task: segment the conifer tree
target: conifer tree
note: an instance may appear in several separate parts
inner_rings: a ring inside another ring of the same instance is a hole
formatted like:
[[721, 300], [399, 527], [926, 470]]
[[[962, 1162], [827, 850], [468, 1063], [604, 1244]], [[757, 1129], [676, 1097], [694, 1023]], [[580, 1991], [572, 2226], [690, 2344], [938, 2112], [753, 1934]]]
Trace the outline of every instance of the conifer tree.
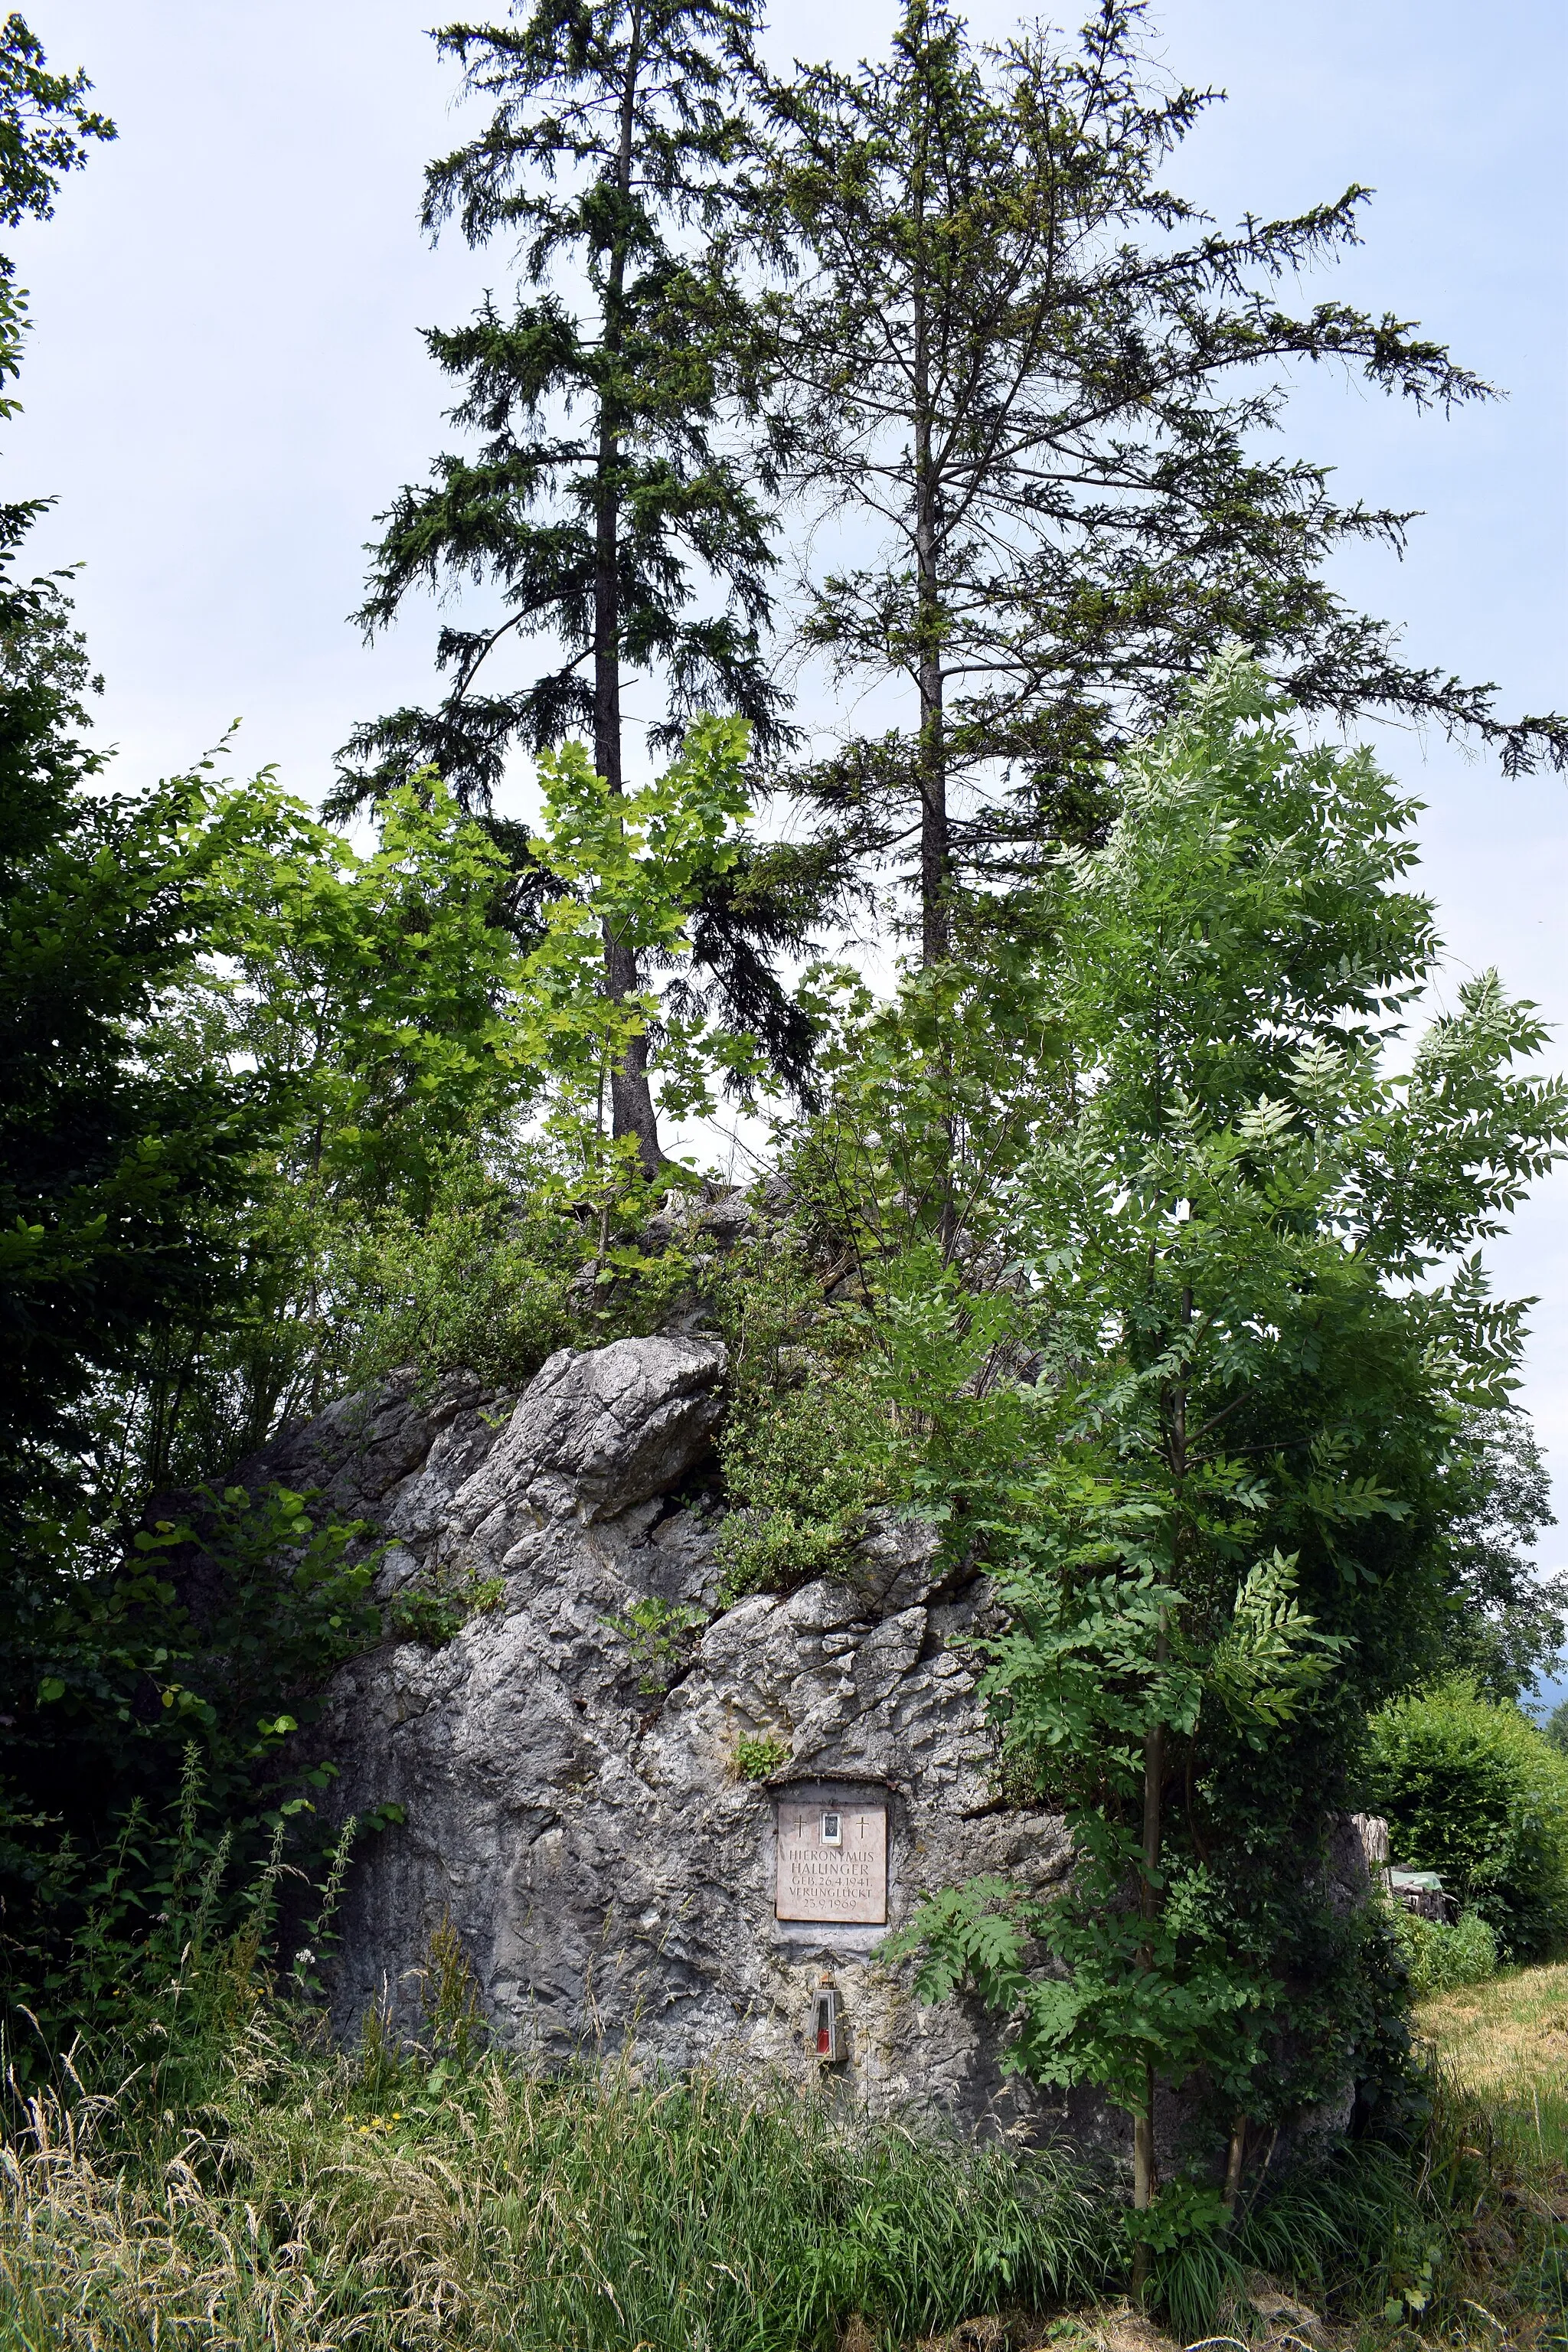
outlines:
[[1075, 53], [1037, 28], [978, 54], [943, 0], [908, 0], [886, 63], [806, 69], [766, 92], [772, 152], [758, 199], [798, 257], [798, 281], [775, 301], [779, 366], [792, 392], [797, 469], [823, 498], [882, 536], [874, 559], [816, 581], [805, 632], [840, 673], [902, 679], [914, 689], [915, 723], [875, 740], [851, 740], [797, 781], [815, 803], [902, 866], [914, 833], [924, 961], [949, 953], [952, 892], [964, 877], [1016, 874], [1047, 836], [1092, 836], [1106, 814], [1100, 763], [1174, 710], [1183, 687], [1230, 639], [1265, 658], [1298, 707], [1343, 719], [1373, 713], [1480, 734], [1512, 772], [1568, 758], [1568, 720], [1496, 718], [1490, 690], [1399, 661], [1392, 630], [1349, 609], [1322, 579], [1324, 561], [1347, 540], [1402, 544], [1410, 515], [1334, 501], [1326, 467], [1258, 450], [1283, 408], [1288, 364], [1334, 362], [1424, 408], [1485, 399], [1490, 388], [1406, 323], [1326, 300], [1298, 315], [1277, 300], [1277, 282], [1356, 243], [1364, 188], [1300, 215], [1221, 232], [1158, 176], [1215, 94], [1162, 86], [1139, 52], [1142, 5], [1103, 0]]
[[[443, 626], [437, 658], [453, 684], [437, 710], [405, 709], [359, 730], [348, 748], [335, 809], [343, 812], [434, 761], [468, 809], [485, 811], [511, 750], [541, 752], [584, 729], [612, 793], [623, 788], [623, 693], [628, 675], [662, 676], [666, 711], [647, 731], [652, 749], [668, 748], [703, 709], [748, 719], [763, 753], [781, 740], [780, 705], [759, 646], [769, 608], [767, 520], [724, 426], [747, 395], [750, 313], [729, 265], [733, 178], [747, 134], [730, 94], [751, 67], [753, 0], [543, 0], [515, 25], [449, 25], [437, 40], [464, 68], [467, 89], [497, 101], [489, 128], [428, 169], [423, 219], [432, 234], [455, 216], [471, 246], [516, 237], [524, 287], [509, 316], [489, 299], [468, 326], [427, 336], [437, 363], [464, 387], [453, 421], [483, 436], [478, 454], [442, 456], [427, 487], [404, 488], [387, 515], [362, 618], [369, 633], [389, 624], [411, 589], [484, 583], [500, 591], [502, 616], [490, 627]], [[635, 1134], [649, 1173], [660, 1164], [644, 1036], [635, 1037], [613, 1085], [615, 1133]], [[798, 1061], [802, 1044], [755, 954], [730, 937], [714, 949], [742, 996]], [[489, 684], [498, 649], [531, 638], [549, 646], [544, 667], [517, 688]], [[605, 933], [606, 986], [620, 1001], [641, 984], [632, 950]], [[732, 877], [723, 908], [710, 911], [709, 938], [735, 909]]]

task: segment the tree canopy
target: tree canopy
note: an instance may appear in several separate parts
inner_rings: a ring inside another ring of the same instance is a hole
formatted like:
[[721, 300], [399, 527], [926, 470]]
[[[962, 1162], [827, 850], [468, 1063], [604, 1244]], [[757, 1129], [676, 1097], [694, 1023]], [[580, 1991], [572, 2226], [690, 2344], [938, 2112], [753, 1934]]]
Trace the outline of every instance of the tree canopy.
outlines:
[[954, 889], [1028, 871], [1047, 840], [1093, 837], [1115, 801], [1106, 764], [1172, 715], [1191, 678], [1233, 640], [1264, 661], [1300, 708], [1347, 722], [1374, 715], [1471, 733], [1498, 748], [1507, 774], [1568, 760], [1568, 723], [1558, 718], [1500, 719], [1491, 690], [1400, 659], [1396, 629], [1353, 612], [1323, 576], [1338, 546], [1371, 539], [1402, 550], [1412, 515], [1334, 497], [1327, 467], [1271, 448], [1300, 365], [1336, 366], [1385, 394], [1444, 411], [1492, 397], [1491, 388], [1409, 322], [1328, 299], [1299, 311], [1281, 298], [1293, 279], [1359, 243], [1368, 191], [1357, 185], [1300, 215], [1220, 228], [1167, 184], [1169, 165], [1216, 94], [1173, 83], [1149, 60], [1143, 6], [1104, 0], [1074, 47], [1043, 26], [976, 48], [961, 15], [936, 0], [908, 0], [886, 58], [849, 72], [816, 66], [763, 87], [759, 198], [795, 274], [767, 302], [795, 488], [851, 524], [847, 562], [813, 574], [803, 632], [840, 679], [904, 679], [913, 690], [910, 724], [871, 739], [851, 733], [791, 781], [825, 819], [914, 883], [924, 960], [948, 953]]
[[[437, 658], [454, 682], [436, 713], [406, 709], [357, 731], [334, 807], [356, 806], [428, 761], [437, 766], [467, 808], [487, 809], [512, 748], [544, 752], [581, 727], [591, 733], [595, 768], [614, 793], [623, 788], [623, 689], [638, 674], [663, 678], [668, 715], [647, 730], [650, 745], [668, 751], [698, 712], [719, 709], [747, 719], [763, 751], [784, 740], [781, 697], [762, 653], [773, 557], [754, 486], [724, 439], [725, 411], [748, 403], [750, 330], [729, 257], [734, 171], [746, 140], [731, 92], [750, 64], [754, 13], [724, 0], [619, 0], [608, 6], [535, 9], [518, 25], [450, 25], [437, 42], [464, 67], [465, 88], [497, 102], [487, 131], [428, 168], [423, 220], [432, 232], [454, 216], [470, 245], [516, 238], [526, 288], [505, 315], [489, 300], [469, 326], [429, 334], [431, 354], [465, 389], [452, 420], [484, 436], [479, 454], [439, 458], [430, 488], [404, 489], [388, 513], [362, 620], [370, 633], [388, 624], [413, 588], [468, 579], [499, 590], [503, 617], [489, 627], [444, 626]], [[614, 1079], [616, 1132], [637, 1134], [650, 1171], [660, 1158], [644, 1034], [635, 1033]], [[548, 666], [524, 686], [495, 690], [479, 678], [498, 648], [515, 639], [548, 641]], [[606, 930], [605, 962], [611, 994], [624, 1001], [641, 986], [635, 950]]]

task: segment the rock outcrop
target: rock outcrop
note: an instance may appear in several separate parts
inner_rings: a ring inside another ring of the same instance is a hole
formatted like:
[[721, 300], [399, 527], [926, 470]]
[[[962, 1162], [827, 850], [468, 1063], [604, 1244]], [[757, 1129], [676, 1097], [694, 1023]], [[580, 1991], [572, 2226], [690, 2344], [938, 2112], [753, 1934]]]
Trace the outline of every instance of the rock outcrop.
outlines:
[[[371, 2002], [413, 2016], [431, 1930], [449, 1916], [469, 1956], [492, 2026], [506, 2043], [548, 2058], [628, 2046], [637, 2063], [676, 2069], [700, 2060], [815, 2067], [811, 2006], [828, 1970], [842, 2010], [841, 2073], [858, 2099], [933, 2103], [968, 2121], [1043, 2126], [1049, 2105], [998, 2074], [994, 2030], [960, 2004], [917, 2005], [907, 1971], [878, 1961], [883, 1927], [805, 1924], [775, 1916], [775, 1852], [781, 1811], [858, 1805], [886, 1816], [888, 1921], [898, 1925], [921, 1893], [985, 1870], [1039, 1885], [1066, 1867], [1067, 1843], [1057, 1817], [998, 1807], [991, 1785], [992, 1751], [963, 1641], [984, 1606], [984, 1586], [944, 1584], [931, 1528], [885, 1517], [836, 1577], [721, 1608], [712, 1544], [719, 1509], [703, 1471], [722, 1412], [723, 1348], [698, 1337], [633, 1340], [550, 1359], [507, 1416], [469, 1380], [422, 1404], [411, 1375], [285, 1436], [248, 1473], [324, 1487], [335, 1508], [369, 1518], [390, 1538], [381, 1591], [434, 1570], [500, 1581], [501, 1600], [440, 1650], [391, 1644], [353, 1663], [336, 1678], [319, 1736], [339, 1765], [338, 1801], [346, 1812], [396, 1801], [406, 1822], [366, 1842], [348, 1890], [334, 2002], [345, 2033]], [[774, 1764], [765, 1782], [742, 1776], [742, 1741], [749, 1765]]]

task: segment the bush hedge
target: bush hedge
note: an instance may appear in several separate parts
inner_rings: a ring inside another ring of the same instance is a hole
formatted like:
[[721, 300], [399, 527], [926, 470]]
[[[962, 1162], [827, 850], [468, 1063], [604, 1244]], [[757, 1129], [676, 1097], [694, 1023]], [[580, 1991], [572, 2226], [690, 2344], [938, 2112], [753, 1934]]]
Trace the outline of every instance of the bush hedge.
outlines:
[[1568, 1946], [1568, 1761], [1515, 1705], [1486, 1698], [1470, 1683], [1450, 1682], [1397, 1701], [1373, 1717], [1370, 1727], [1366, 1795], [1370, 1808], [1388, 1818], [1397, 1864], [1440, 1872], [1447, 1890], [1493, 1929], [1502, 1958], [1521, 1962], [1550, 1958]]
[[1394, 1935], [1409, 1972], [1411, 1993], [1417, 1999], [1484, 1981], [1497, 1973], [1500, 1957], [1496, 1937], [1488, 1921], [1473, 1909], [1463, 1913], [1453, 1926], [1443, 1925], [1399, 1908], [1394, 1914]]

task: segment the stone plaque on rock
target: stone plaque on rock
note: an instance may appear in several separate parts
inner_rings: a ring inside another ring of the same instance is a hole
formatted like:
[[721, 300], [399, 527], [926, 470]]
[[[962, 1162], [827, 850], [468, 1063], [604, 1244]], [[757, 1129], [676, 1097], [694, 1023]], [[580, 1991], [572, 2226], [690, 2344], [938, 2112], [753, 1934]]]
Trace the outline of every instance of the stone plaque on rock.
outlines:
[[887, 1919], [887, 1819], [885, 1806], [872, 1800], [789, 1799], [780, 1802], [777, 1824], [776, 1917], [828, 1924], [884, 1925]]

